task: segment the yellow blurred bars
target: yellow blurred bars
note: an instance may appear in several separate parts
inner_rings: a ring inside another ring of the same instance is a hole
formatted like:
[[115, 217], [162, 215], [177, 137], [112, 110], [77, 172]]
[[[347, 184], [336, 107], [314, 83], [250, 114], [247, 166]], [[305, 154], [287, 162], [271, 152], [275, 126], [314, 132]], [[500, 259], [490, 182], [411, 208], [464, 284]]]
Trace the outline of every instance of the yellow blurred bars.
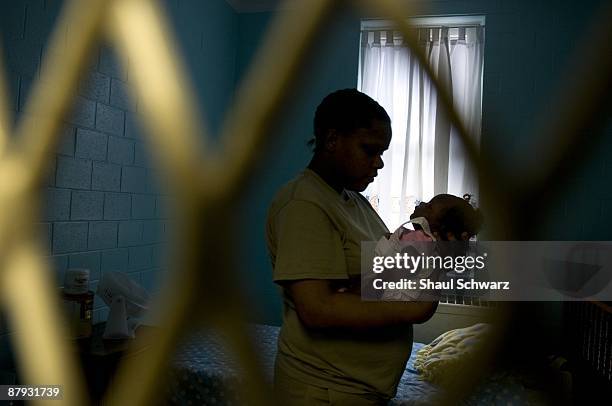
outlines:
[[[405, 19], [411, 13], [397, 0], [346, 1], [316, 0], [299, 2], [296, 8], [278, 15], [268, 32], [264, 44], [225, 121], [219, 147], [207, 145], [203, 126], [196, 112], [195, 99], [164, 14], [155, 0], [70, 0], [66, 5], [52, 38], [49, 55], [27, 105], [34, 120], [21, 120], [16, 127], [14, 139], [10, 137], [12, 119], [8, 111], [3, 65], [0, 71], [0, 297], [16, 331], [16, 346], [20, 368], [28, 383], [57, 383], [65, 385], [65, 404], [82, 405], [86, 403], [85, 386], [74, 354], [67, 342], [48, 265], [43, 262], [43, 251], [35, 244], [34, 225], [40, 197], [38, 189], [58, 139], [58, 130], [73, 101], [79, 78], [93, 49], [105, 36], [117, 46], [124, 61], [130, 60], [135, 76], [135, 92], [143, 104], [142, 116], [169, 192], [176, 198], [171, 209], [180, 231], [173, 243], [174, 261], [173, 278], [159, 298], [165, 304], [161, 334], [147, 357], [125, 362], [107, 396], [108, 405], [147, 405], [154, 401], [160, 390], [164, 372], [188, 325], [206, 326], [220, 330], [228, 339], [229, 349], [237, 355], [248, 375], [242, 393], [254, 405], [270, 405], [271, 392], [258, 371], [258, 364], [242, 320], [247, 309], [242, 294], [233, 288], [236, 275], [231, 263], [232, 229], [231, 203], [238, 198], [273, 135], [269, 130], [276, 113], [298, 78], [299, 69], [317, 31], [339, 4], [360, 7], [393, 18], [430, 78], [481, 177], [483, 193], [500, 208], [489, 217], [507, 219], [493, 224], [500, 229], [512, 221], [512, 216], [502, 216], [507, 205], [502, 191], [493, 186], [507, 180], [492, 160], [479, 155], [453, 106], [449, 91], [433, 76]], [[565, 139], [577, 138], [577, 133], [567, 133]], [[586, 103], [597, 101], [586, 94]], [[605, 80], [606, 71], [597, 73]], [[439, 401], [446, 404], [453, 396]], [[64, 36], [69, 26], [71, 35]], [[584, 63], [597, 64], [596, 59]]]

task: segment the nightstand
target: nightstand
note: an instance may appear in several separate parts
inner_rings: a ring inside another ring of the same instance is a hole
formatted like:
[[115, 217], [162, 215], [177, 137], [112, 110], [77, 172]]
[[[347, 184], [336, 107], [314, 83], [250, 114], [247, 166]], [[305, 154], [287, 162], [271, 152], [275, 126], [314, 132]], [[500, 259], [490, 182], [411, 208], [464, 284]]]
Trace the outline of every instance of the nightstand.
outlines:
[[105, 340], [102, 337], [106, 323], [100, 323], [93, 326], [92, 334], [90, 338], [76, 340], [90, 398], [93, 404], [98, 404], [103, 398], [106, 391], [110, 386], [120, 362], [125, 359], [141, 355], [147, 351], [157, 334], [158, 328], [144, 325], [137, 328], [135, 339]]

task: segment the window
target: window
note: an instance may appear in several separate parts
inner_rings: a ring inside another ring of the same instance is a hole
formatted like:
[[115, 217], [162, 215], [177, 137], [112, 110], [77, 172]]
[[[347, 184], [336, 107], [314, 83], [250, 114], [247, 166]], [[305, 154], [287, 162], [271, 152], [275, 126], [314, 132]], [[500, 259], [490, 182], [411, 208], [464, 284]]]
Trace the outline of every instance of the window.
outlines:
[[[391, 116], [393, 136], [390, 148], [383, 156], [385, 166], [371, 185], [363, 193], [392, 231], [406, 221], [419, 201], [427, 201], [437, 194], [446, 193], [462, 196], [467, 193], [478, 196], [477, 176], [466, 157], [458, 136], [446, 117], [443, 108], [437, 99], [435, 90], [398, 32], [385, 20], [362, 20], [361, 37], [361, 49], [358, 88], [378, 101]], [[453, 103], [476, 142], [480, 143], [484, 38], [484, 16], [419, 18], [411, 20], [421, 48], [438, 78], [452, 90]]]

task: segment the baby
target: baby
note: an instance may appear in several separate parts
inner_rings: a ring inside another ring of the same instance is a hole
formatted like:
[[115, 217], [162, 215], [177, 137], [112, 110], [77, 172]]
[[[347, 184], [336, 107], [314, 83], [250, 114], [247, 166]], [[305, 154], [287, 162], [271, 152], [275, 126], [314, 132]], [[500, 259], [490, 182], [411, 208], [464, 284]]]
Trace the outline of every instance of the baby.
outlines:
[[[385, 241], [381, 238], [376, 248], [376, 255], [394, 255], [412, 242], [445, 241], [467, 241], [478, 233], [482, 225], [483, 220], [480, 210], [473, 207], [469, 202], [471, 195], [466, 195], [462, 198], [448, 194], [438, 194], [428, 202], [418, 204], [410, 217], [415, 230], [410, 230], [401, 226], [396, 232], [386, 236]], [[343, 285], [336, 291], [359, 293], [360, 283], [356, 281], [350, 281], [348, 287]]]
[[440, 194], [435, 196], [428, 202], [423, 202], [417, 205], [414, 211], [410, 217], [414, 225], [415, 231], [407, 230], [403, 231], [400, 236], [400, 240], [405, 241], [423, 241], [440, 240], [445, 241], [460, 240], [467, 241], [478, 233], [482, 225], [483, 220], [482, 215], [479, 209], [475, 209], [469, 202], [471, 196], [466, 194], [463, 198], [448, 194]]
[[[426, 203], [421, 203], [415, 208], [410, 221], [413, 225], [414, 231], [401, 227], [386, 241], [379, 241], [376, 251], [384, 251], [383, 255], [393, 255], [399, 252], [408, 253], [412, 256], [418, 256], [420, 252], [430, 255], [441, 256], [465, 255], [466, 245], [432, 244], [425, 244], [421, 242], [436, 241], [468, 241], [479, 232], [482, 222], [482, 215], [480, 211], [472, 207], [469, 202], [470, 195], [466, 195], [463, 199], [449, 194], [439, 194]], [[427, 291], [422, 291], [418, 289], [399, 289], [395, 290], [385, 290], [382, 294], [382, 300], [434, 300], [435, 296], [428, 295]], [[431, 269], [420, 267], [409, 274], [403, 273], [394, 273], [388, 274], [385, 280], [394, 281], [409, 275], [417, 279], [426, 279], [435, 280], [442, 275]]]

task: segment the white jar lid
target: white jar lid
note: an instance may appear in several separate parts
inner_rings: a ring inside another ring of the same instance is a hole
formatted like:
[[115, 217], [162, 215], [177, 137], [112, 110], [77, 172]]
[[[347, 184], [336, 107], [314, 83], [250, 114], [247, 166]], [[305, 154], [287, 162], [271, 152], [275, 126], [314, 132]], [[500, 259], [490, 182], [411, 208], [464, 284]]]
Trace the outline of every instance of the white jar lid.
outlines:
[[89, 269], [74, 268], [66, 270], [64, 282], [64, 289], [65, 293], [72, 294], [83, 294], [88, 292], [89, 288]]

